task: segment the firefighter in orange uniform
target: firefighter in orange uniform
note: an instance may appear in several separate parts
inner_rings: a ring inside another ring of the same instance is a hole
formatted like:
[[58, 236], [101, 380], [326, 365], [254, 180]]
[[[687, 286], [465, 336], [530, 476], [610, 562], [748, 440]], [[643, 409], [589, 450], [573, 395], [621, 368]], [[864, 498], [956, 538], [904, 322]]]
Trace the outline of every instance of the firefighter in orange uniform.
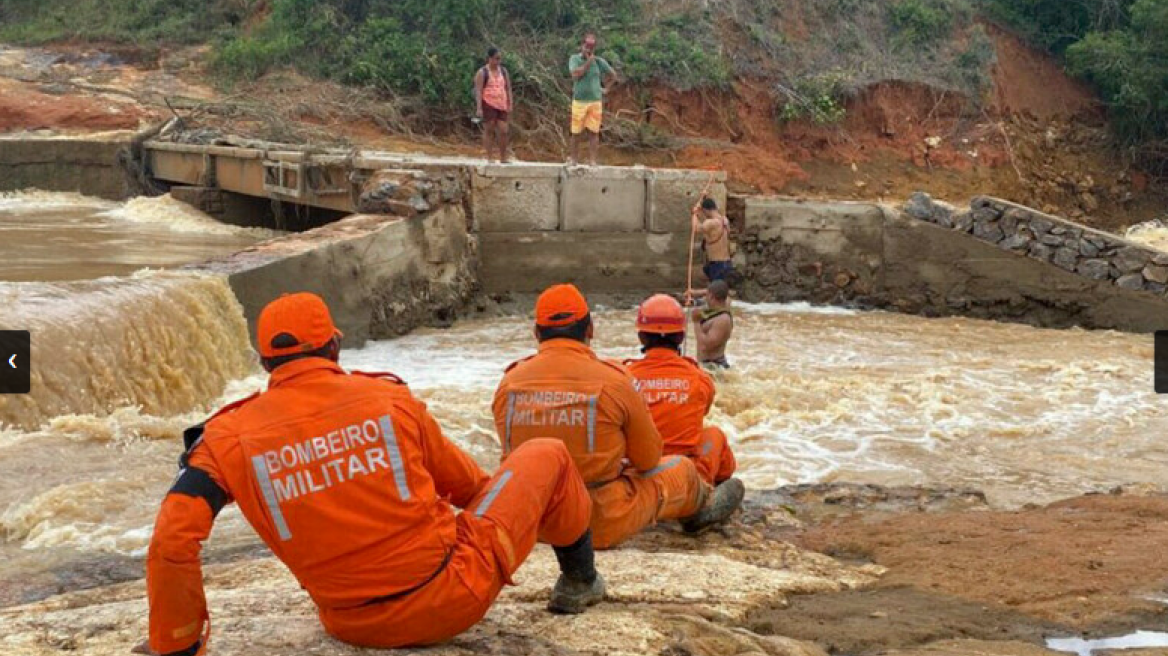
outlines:
[[663, 457], [663, 444], [646, 405], [633, 386], [633, 380], [621, 365], [598, 358], [588, 345], [594, 333], [588, 304], [573, 285], [558, 285], [545, 290], [536, 303], [535, 335], [539, 343], [538, 353], [509, 366], [495, 394], [493, 412], [506, 464], [530, 441], [548, 435], [565, 443], [590, 491], [593, 500], [592, 535], [596, 548], [612, 548], [658, 520], [680, 519], [685, 530], [696, 533], [726, 520], [742, 502], [743, 488], [723, 485], [716, 494], [700, 477], [692, 460], [681, 456]]
[[[445, 437], [436, 422], [401, 380], [390, 374], [347, 373], [337, 364], [340, 336], [323, 301], [311, 293], [281, 296], [265, 308], [258, 319], [257, 340], [263, 363], [271, 375], [267, 391], [226, 407], [201, 426], [187, 430], [181, 470], [158, 515], [147, 559], [150, 637], [136, 652], [162, 654], [203, 654], [210, 631], [199, 554], [219, 510], [233, 501], [273, 553], [290, 569], [318, 607], [320, 620], [331, 635], [353, 645], [385, 648], [436, 643], [457, 635], [479, 621], [540, 538], [554, 546], [561, 569], [549, 609], [576, 613], [603, 597], [604, 583], [593, 567], [590, 496], [561, 441], [535, 438], [514, 451], [492, 477]], [[457, 516], [451, 506], [466, 510]]]
[[665, 454], [685, 456], [693, 460], [702, 478], [711, 484], [720, 484], [729, 479], [736, 469], [736, 462], [722, 430], [713, 426], [703, 427], [703, 421], [714, 401], [715, 389], [713, 379], [694, 360], [682, 356], [680, 351], [685, 339], [685, 314], [680, 304], [669, 295], [659, 294], [648, 298], [638, 309], [636, 327], [645, 358], [637, 360], [625, 360], [625, 364], [635, 380], [636, 386], [645, 400], [663, 440]]

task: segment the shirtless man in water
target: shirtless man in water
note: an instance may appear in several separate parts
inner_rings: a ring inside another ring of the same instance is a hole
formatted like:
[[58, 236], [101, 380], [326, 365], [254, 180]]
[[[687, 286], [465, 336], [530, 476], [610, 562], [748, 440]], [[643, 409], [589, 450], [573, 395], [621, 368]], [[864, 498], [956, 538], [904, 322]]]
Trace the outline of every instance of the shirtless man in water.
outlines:
[[705, 296], [707, 304], [706, 308], [695, 308], [691, 316], [697, 341], [697, 359], [703, 366], [721, 368], [731, 367], [725, 355], [725, 349], [733, 330], [733, 319], [730, 308], [729, 287], [725, 280], [715, 280], [708, 285]]
[[694, 230], [702, 235], [703, 239], [702, 245], [706, 260], [703, 271], [709, 281], [724, 280], [729, 282], [733, 272], [731, 257], [730, 233], [729, 220], [719, 212], [715, 200], [707, 197], [702, 200], [700, 213], [693, 215]]

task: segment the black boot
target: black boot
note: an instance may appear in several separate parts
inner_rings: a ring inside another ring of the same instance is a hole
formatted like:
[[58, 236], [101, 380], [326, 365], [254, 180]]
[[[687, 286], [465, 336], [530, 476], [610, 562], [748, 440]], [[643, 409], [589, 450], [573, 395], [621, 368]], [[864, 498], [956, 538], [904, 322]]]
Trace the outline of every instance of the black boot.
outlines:
[[681, 520], [681, 526], [686, 533], [693, 534], [699, 534], [727, 520], [742, 503], [745, 492], [744, 484], [738, 478], [731, 478], [718, 485], [704, 506], [694, 515]]
[[589, 528], [574, 544], [564, 547], [553, 547], [562, 573], [554, 586], [548, 608], [551, 612], [573, 614], [582, 612], [588, 607], [602, 600], [605, 593], [605, 581], [595, 569], [591, 532]]

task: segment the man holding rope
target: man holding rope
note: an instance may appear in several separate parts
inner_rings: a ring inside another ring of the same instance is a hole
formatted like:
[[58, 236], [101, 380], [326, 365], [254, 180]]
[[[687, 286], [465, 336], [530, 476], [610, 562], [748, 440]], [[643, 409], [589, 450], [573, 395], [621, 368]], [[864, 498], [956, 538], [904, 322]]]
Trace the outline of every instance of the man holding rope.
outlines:
[[734, 272], [733, 268], [730, 235], [730, 228], [728, 219], [718, 211], [717, 204], [713, 198], [705, 197], [701, 202], [700, 211], [691, 215], [695, 232], [702, 234], [702, 247], [706, 260], [703, 270], [709, 281], [723, 280], [731, 284]]

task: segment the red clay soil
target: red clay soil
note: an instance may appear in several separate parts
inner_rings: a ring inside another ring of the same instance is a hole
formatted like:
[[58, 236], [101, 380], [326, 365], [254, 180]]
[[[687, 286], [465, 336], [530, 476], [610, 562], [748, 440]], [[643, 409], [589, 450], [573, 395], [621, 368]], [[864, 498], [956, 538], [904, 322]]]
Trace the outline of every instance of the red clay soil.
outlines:
[[0, 80], [0, 132], [45, 129], [59, 129], [83, 131], [101, 131], [138, 128], [140, 119], [147, 113], [133, 104], [115, 102], [105, 99], [80, 95], [50, 95], [36, 90], [34, 86], [8, 80]]
[[1100, 113], [1099, 102], [1087, 86], [1069, 77], [1055, 58], [1032, 49], [1015, 36], [991, 24], [985, 26], [995, 44], [997, 59], [993, 72], [994, 84], [991, 99], [991, 110], [997, 115], [1019, 114], [1041, 119], [1065, 118]]

